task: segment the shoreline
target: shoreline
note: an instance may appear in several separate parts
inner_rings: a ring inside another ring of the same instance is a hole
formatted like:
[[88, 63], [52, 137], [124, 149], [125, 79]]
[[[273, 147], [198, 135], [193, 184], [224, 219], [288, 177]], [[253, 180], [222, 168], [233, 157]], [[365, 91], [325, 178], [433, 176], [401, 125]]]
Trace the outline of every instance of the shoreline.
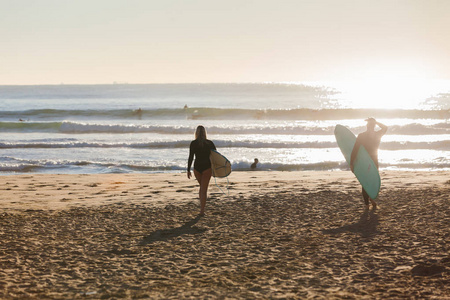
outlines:
[[85, 298], [89, 299], [112, 298], [126, 299], [147, 298], [157, 299], [222, 298], [270, 299], [279, 298], [305, 299], [312, 298], [342, 299], [433, 298], [445, 299], [450, 297], [447, 287], [450, 283], [450, 250], [448, 242], [450, 235], [450, 182], [448, 172], [432, 173], [381, 171], [382, 186], [376, 210], [364, 210], [359, 183], [351, 172], [237, 172], [230, 175], [230, 196], [222, 195], [212, 180], [205, 216], [198, 218], [197, 184], [184, 173], [172, 174], [20, 175], [8, 177], [1, 183], [0, 208], [0, 299], [32, 298], [61, 299]]
[[[35, 209], [52, 210], [68, 209], [79, 206], [86, 207], [115, 204], [123, 202], [160, 207], [168, 204], [181, 205], [192, 201], [197, 202], [198, 184], [194, 179], [186, 179], [186, 173], [126, 174], [34, 174], [12, 175], [5, 176], [0, 184], [0, 211]], [[354, 175], [349, 171], [243, 171], [233, 173], [228, 177], [229, 183], [229, 196], [223, 194], [219, 188], [226, 192], [227, 182], [226, 178], [211, 179], [208, 195], [221, 198], [250, 196], [255, 193], [297, 191], [310, 192], [317, 190], [341, 191], [345, 192], [360, 191], [360, 186]], [[416, 189], [433, 186], [445, 185], [449, 183], [448, 172], [444, 171], [427, 172], [421, 171], [380, 171], [382, 183], [379, 199], [390, 189], [397, 189], [410, 188]]]

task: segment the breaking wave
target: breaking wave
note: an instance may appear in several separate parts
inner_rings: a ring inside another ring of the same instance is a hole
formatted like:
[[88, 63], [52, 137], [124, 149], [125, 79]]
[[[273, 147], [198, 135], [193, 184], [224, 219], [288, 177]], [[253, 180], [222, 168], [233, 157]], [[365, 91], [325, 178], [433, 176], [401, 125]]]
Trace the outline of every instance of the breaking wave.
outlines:
[[[110, 163], [91, 161], [70, 161], [64, 160], [60, 161], [38, 160], [10, 159], [12, 161], [6, 162], [4, 157], [0, 159], [0, 172], [13, 173], [58, 172], [59, 169], [65, 173], [77, 172], [76, 168], [83, 168], [83, 173], [89, 173], [89, 169], [93, 173], [135, 173], [182, 172], [186, 172], [186, 166], [174, 164], [162, 165], [150, 165], [130, 163]], [[257, 166], [259, 171], [313, 171], [336, 170], [348, 170], [348, 164], [344, 162], [325, 161], [318, 163], [291, 164], [273, 163], [263, 163]], [[381, 164], [380, 167], [388, 167], [392, 169], [412, 169], [416, 170], [425, 169], [445, 170], [450, 168], [450, 163], [431, 164], [425, 164], [405, 163], [393, 165], [394, 164], [385, 165]], [[245, 161], [231, 163], [233, 171], [249, 171], [249, 163]]]
[[165, 119], [172, 119], [227, 120], [328, 120], [357, 119], [364, 119], [370, 116], [378, 118], [397, 118], [420, 119], [450, 119], [450, 110], [409, 110], [395, 109], [391, 110], [375, 109], [309, 109], [305, 108], [293, 109], [250, 109], [197, 107], [199, 108], [175, 109], [168, 108], [135, 110], [131, 109], [104, 109], [100, 110], [96, 109], [78, 110], [50, 109], [40, 109], [16, 111], [4, 111], [0, 112], [0, 119], [14, 121], [19, 119], [32, 121], [58, 121], [70, 119], [101, 120], [133, 120], [140, 119], [144, 120]]
[[[179, 140], [175, 141], [162, 141], [140, 142], [125, 143], [119, 142], [115, 143], [93, 142], [67, 141], [51, 141], [7, 142], [0, 142], [0, 149], [29, 148], [128, 148], [161, 149], [188, 148], [190, 144], [191, 140]], [[321, 141], [309, 142], [278, 142], [246, 141], [214, 140], [215, 145], [220, 148], [252, 148], [256, 149], [273, 148], [337, 148], [336, 142]], [[444, 141], [422, 142], [410, 142], [412, 141], [400, 142], [394, 141], [381, 143], [380, 149], [385, 150], [413, 150], [417, 149], [436, 150], [450, 150], [450, 140], [442, 140]]]
[[[110, 124], [88, 123], [64, 121], [65, 122], [0, 122], [0, 131], [5, 132], [56, 132], [70, 134], [97, 133], [109, 133], [113, 134], [134, 133], [186, 134], [192, 134], [194, 129], [189, 126], [155, 125], [119, 124]], [[215, 134], [266, 134], [271, 135], [275, 134], [298, 135], [333, 135], [334, 126], [326, 126], [298, 124], [290, 125], [277, 125], [267, 123], [265, 124], [256, 124], [242, 125], [230, 127], [225, 125], [223, 126], [208, 126], [208, 132]], [[402, 125], [394, 125], [389, 127], [389, 134], [410, 135], [425, 135], [450, 134], [450, 122], [440, 122], [438, 123], [429, 125], [417, 123], [413, 123]], [[357, 131], [361, 131], [362, 127], [349, 128]]]

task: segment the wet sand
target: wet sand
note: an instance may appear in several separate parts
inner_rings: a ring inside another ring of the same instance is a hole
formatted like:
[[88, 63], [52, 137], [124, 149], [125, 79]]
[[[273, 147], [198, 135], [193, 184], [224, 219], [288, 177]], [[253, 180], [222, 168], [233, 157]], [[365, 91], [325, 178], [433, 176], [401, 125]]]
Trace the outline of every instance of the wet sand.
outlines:
[[[212, 180], [206, 216], [198, 218], [197, 185], [183, 174], [51, 175], [26, 175], [2, 176], [0, 202], [0, 299], [59, 299], [158, 298], [169, 299], [192, 298], [305, 299], [362, 299], [409, 298], [450, 299], [450, 179], [447, 172], [406, 172], [382, 171], [382, 186], [377, 209], [365, 210], [357, 181], [350, 172], [236, 172], [231, 174], [229, 196], [222, 195]], [[217, 182], [223, 187], [226, 182], [222, 179]]]

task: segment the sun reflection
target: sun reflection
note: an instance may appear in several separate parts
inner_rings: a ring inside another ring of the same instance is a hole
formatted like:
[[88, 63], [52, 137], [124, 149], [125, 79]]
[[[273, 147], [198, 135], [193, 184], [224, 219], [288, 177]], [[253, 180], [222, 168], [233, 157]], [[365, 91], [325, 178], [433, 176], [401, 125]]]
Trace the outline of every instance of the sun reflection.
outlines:
[[450, 92], [450, 81], [444, 80], [437, 80], [402, 78], [395, 76], [385, 76], [381, 78], [379, 76], [372, 79], [366, 79], [343, 81], [322, 82], [321, 84], [334, 88], [341, 93], [333, 95], [341, 105], [341, 107], [352, 108], [396, 109], [434, 109], [432, 102], [426, 100], [441, 93], [446, 93]]

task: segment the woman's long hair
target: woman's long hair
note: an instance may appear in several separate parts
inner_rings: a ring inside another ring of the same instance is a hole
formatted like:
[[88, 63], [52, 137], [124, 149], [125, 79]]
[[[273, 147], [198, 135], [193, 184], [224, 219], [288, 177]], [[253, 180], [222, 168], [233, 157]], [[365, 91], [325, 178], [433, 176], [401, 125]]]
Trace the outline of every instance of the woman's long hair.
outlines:
[[199, 125], [196, 130], [195, 133], [195, 139], [199, 141], [200, 145], [203, 145], [207, 139], [206, 129], [201, 125]]

